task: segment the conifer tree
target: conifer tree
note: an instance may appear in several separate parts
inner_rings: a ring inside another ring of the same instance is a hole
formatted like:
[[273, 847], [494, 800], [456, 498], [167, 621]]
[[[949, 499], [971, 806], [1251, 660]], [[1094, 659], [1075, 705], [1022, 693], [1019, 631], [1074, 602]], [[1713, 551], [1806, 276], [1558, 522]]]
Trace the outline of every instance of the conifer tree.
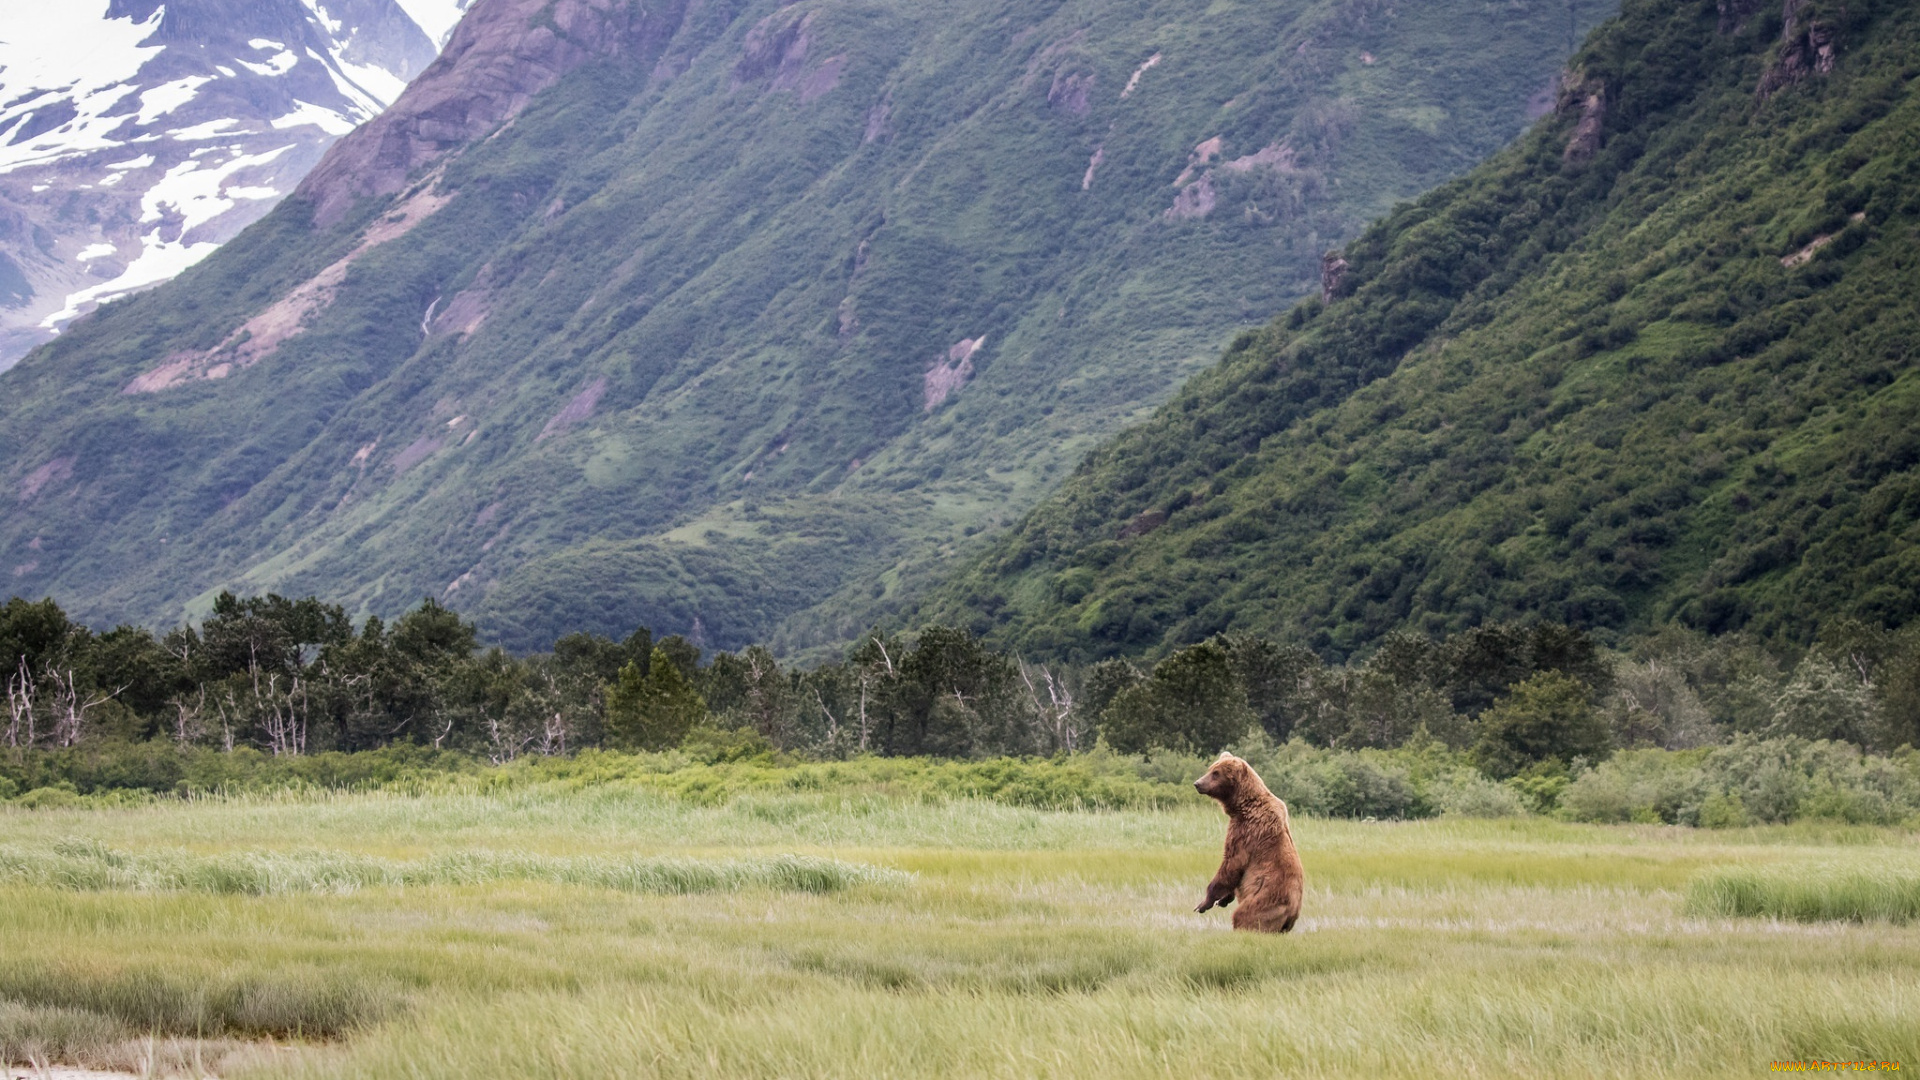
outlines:
[[634, 662], [622, 667], [618, 681], [607, 690], [605, 731], [610, 746], [628, 750], [662, 750], [678, 745], [690, 730], [708, 715], [705, 702], [679, 666], [659, 646], [654, 648], [645, 672]]

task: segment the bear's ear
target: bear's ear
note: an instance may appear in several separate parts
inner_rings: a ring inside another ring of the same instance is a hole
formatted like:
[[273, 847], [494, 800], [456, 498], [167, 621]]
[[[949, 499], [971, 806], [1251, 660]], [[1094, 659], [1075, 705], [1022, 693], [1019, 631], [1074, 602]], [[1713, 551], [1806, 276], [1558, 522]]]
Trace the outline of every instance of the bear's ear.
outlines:
[[1216, 763], [1231, 759], [1233, 756], [1230, 751], [1222, 750], [1216, 759]]

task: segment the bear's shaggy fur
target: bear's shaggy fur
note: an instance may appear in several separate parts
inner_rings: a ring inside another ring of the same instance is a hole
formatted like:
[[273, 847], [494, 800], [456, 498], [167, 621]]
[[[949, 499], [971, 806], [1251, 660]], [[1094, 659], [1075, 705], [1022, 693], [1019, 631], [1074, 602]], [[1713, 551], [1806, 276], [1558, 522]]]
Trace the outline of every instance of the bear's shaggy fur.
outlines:
[[1286, 803], [1271, 793], [1247, 761], [1223, 752], [1207, 773], [1194, 783], [1198, 791], [1219, 801], [1230, 819], [1222, 862], [1196, 912], [1241, 901], [1231, 920], [1234, 929], [1284, 933], [1293, 928], [1301, 909], [1304, 887], [1304, 868], [1290, 833]]

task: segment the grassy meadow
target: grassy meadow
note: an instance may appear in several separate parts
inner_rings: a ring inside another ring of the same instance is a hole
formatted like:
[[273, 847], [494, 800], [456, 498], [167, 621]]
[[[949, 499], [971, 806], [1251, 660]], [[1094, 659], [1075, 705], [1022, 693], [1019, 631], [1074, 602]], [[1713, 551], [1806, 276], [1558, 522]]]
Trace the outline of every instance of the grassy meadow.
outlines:
[[[1541, 818], [1399, 822], [1295, 819], [1311, 882], [1302, 926], [1284, 938], [1230, 934], [1224, 913], [1191, 913], [1217, 854], [1225, 822], [1203, 799], [1165, 809], [1058, 811], [869, 791], [751, 792], [712, 802], [626, 783], [464, 791], [271, 794], [0, 813], [0, 1040], [13, 1060], [238, 1077], [711, 1076], [907, 1076], [1644, 1075], [1753, 1075], [1779, 1059], [1920, 1061], [1920, 931], [1910, 902], [1848, 907], [1848, 893], [1909, 895], [1920, 880], [1920, 845], [1913, 830], [1813, 824], [1732, 830], [1570, 824]], [[1822, 905], [1791, 906], [1825, 880]]]

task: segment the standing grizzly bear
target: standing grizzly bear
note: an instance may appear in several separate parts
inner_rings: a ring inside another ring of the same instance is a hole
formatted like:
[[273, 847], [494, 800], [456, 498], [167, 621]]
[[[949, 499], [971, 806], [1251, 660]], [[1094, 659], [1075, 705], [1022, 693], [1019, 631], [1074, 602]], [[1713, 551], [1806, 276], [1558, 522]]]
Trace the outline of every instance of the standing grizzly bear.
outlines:
[[1198, 912], [1240, 901], [1231, 921], [1234, 929], [1284, 933], [1292, 929], [1302, 907], [1304, 868], [1290, 834], [1287, 804], [1271, 793], [1248, 762], [1224, 751], [1205, 775], [1195, 782], [1196, 790], [1219, 801], [1230, 819], [1222, 864], [1207, 888]]

